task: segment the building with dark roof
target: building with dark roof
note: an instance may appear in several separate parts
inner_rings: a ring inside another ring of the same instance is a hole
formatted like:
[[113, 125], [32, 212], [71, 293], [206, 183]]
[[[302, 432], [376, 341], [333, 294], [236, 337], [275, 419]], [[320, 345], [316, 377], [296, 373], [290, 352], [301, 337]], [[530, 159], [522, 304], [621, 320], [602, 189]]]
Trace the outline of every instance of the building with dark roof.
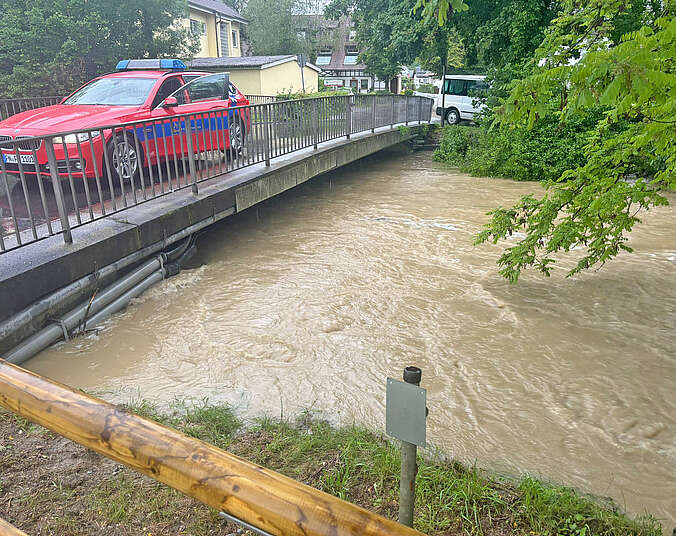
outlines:
[[386, 89], [396, 92], [400, 91], [399, 80], [394, 80], [391, 88], [383, 81], [378, 80], [375, 76], [368, 72], [366, 65], [359, 63], [359, 46], [356, 40], [356, 32], [354, 28], [354, 24], [348, 16], [337, 21], [325, 21], [322, 27], [322, 41], [327, 44], [319, 49], [314, 63], [323, 70], [324, 76], [323, 81], [326, 86], [351, 88], [354, 92], [366, 92], [375, 90]]
[[185, 23], [195, 35], [199, 36], [201, 48], [195, 57], [242, 57], [241, 28], [249, 22], [233, 8], [218, 0], [188, 0], [189, 16]]
[[248, 95], [276, 95], [282, 93], [299, 92], [305, 87], [306, 92], [317, 92], [319, 76], [321, 69], [311, 63], [306, 63], [302, 71], [296, 55], [276, 55], [269, 56], [226, 57], [214, 58], [196, 58], [188, 63], [191, 69], [220, 72], [225, 71], [230, 72], [230, 80], [237, 86], [239, 90]]

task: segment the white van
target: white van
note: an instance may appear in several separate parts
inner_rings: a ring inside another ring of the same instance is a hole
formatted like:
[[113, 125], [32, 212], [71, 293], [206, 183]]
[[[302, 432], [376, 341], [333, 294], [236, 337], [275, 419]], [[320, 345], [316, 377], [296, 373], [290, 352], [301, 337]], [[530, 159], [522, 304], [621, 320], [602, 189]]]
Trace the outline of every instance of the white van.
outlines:
[[477, 92], [488, 89], [488, 86], [483, 75], [446, 75], [443, 86], [443, 93], [434, 94], [436, 115], [441, 117], [449, 124], [457, 124], [462, 120], [473, 120], [475, 115], [486, 106], [477, 102]]

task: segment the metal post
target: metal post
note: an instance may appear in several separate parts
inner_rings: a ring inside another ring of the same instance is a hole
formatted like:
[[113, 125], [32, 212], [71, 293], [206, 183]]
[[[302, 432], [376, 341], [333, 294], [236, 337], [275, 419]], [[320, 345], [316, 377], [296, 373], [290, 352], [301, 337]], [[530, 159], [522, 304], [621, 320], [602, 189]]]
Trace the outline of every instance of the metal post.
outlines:
[[393, 129], [395, 120], [395, 95], [392, 95], [391, 117], [391, 129]]
[[422, 112], [422, 103], [423, 97], [418, 96], [417, 98], [418, 100], [418, 124], [420, 125], [422, 122], [422, 116], [421, 118]]
[[372, 120], [372, 125], [371, 132], [373, 133], [375, 132], [376, 122], [376, 105], [377, 97], [378, 96], [374, 95], [371, 97], [373, 101]]
[[270, 121], [270, 104], [266, 104], [264, 108], [263, 120], [264, 122], [264, 148], [265, 166], [268, 167], [270, 166], [270, 158], [271, 148], [270, 137], [271, 139], [269, 128], [271, 128]]
[[192, 117], [185, 117], [186, 131], [186, 147], [188, 154], [188, 158], [189, 168], [192, 180], [192, 194], [198, 195], [197, 176], [194, 155], [193, 151], [192, 126]]
[[351, 96], [349, 95], [345, 97], [346, 101], [346, 135], [347, 139], [350, 139], [351, 127], [351, 115], [352, 117], [351, 108]]
[[441, 127], [443, 128], [445, 120], [445, 96], [446, 74], [446, 61], [444, 61], [442, 71], [441, 94]]
[[[46, 138], [45, 143], [47, 152], [49, 168], [53, 188], [56, 199], [58, 213], [59, 213], [65, 243], [70, 244], [73, 242], [68, 215], [64, 199], [62, 186], [59, 176], [52, 138]], [[37, 180], [42, 180], [39, 176]], [[113, 191], [110, 195], [114, 195]]]
[[318, 146], [319, 128], [318, 100], [314, 98], [313, 103], [312, 112], [313, 116], [312, 120], [313, 130], [313, 149], [317, 150]]
[[405, 100], [405, 124], [408, 125], [409, 121], [409, 107], [408, 109], [409, 102], [410, 100], [408, 95], [406, 95]]
[[[417, 445], [402, 440], [402, 445], [400, 489], [399, 516], [399, 523], [411, 527], [413, 526], [413, 517], [415, 498], [415, 482], [417, 471], [417, 465], [416, 461], [417, 451]], [[416, 367], [405, 367], [403, 374], [403, 378], [405, 382], [419, 386], [421, 381], [422, 371]]]

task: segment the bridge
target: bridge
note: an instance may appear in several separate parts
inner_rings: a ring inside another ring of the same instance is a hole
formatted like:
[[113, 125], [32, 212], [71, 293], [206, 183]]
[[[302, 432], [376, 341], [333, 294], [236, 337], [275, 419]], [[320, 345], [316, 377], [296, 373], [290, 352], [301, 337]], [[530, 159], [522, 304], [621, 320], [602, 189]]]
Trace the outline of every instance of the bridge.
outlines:
[[[80, 131], [0, 142], [0, 217], [0, 349], [11, 362], [20, 363], [49, 344], [124, 306], [128, 300], [179, 268], [177, 261], [194, 246], [188, 239], [198, 231], [324, 173], [415, 137], [423, 122], [431, 121], [432, 101], [426, 98], [392, 95], [359, 95], [283, 101], [264, 96], [248, 106], [173, 116], [159, 120], [120, 124]], [[17, 109], [0, 102], [3, 116]]]

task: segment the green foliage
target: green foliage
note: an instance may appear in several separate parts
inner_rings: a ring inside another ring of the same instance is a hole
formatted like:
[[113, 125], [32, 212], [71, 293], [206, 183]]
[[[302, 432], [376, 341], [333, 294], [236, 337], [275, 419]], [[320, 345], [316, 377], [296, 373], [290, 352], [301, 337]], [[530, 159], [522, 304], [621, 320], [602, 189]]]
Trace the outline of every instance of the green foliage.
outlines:
[[416, 90], [416, 91], [424, 93], [429, 93], [433, 94], [438, 92], [438, 88], [432, 84], [421, 84]]
[[197, 43], [187, 30], [175, 24], [176, 20], [187, 16], [187, 0], [131, 0], [123, 2], [112, 2], [105, 0], [0, 0], [0, 96], [15, 97], [66, 94], [93, 77], [112, 70], [120, 59], [151, 57], [189, 57], [196, 49]]
[[415, 7], [416, 10], [420, 9], [427, 20], [434, 20], [438, 21], [439, 26], [443, 26], [451, 13], [466, 11], [469, 7], [461, 0], [418, 0]]
[[563, 124], [552, 114], [548, 114], [530, 128], [523, 127], [510, 130], [490, 128], [488, 124], [477, 127], [456, 125], [445, 127], [439, 148], [435, 154], [435, 159], [460, 167], [463, 171], [480, 176], [504, 177], [522, 181], [549, 181], [558, 179], [564, 172], [584, 164], [585, 160], [585, 148], [595, 124], [603, 115], [599, 109], [576, 117]]
[[661, 532], [656, 523], [647, 518], [632, 520], [618, 514], [609, 501], [605, 503], [566, 487], [546, 484], [531, 477], [524, 477], [517, 488], [521, 494], [519, 504], [514, 513], [515, 522], [529, 526], [536, 534], [550, 534], [560, 536], [584, 536], [588, 535], [611, 536], [622, 534], [644, 535]]
[[252, 53], [256, 55], [273, 55], [294, 53], [300, 49], [300, 40], [296, 32], [289, 30], [296, 25], [295, 16], [298, 0], [281, 0], [277, 2], [270, 2], [266, 0], [248, 0], [245, 15], [251, 21], [247, 26], [247, 34], [250, 42]]
[[540, 199], [527, 195], [511, 208], [499, 208], [491, 213], [491, 220], [477, 238], [477, 243], [496, 242], [518, 232], [526, 233], [514, 246], [509, 246], [498, 261], [500, 273], [514, 283], [523, 269], [533, 267], [549, 276], [556, 261], [555, 254], [582, 247], [584, 253], [568, 276], [607, 262], [623, 251], [633, 251], [627, 244], [627, 235], [639, 221], [638, 212], [668, 203], [659, 189], [675, 187], [676, 147], [673, 141], [676, 118], [676, 73], [673, 59], [676, 55], [676, 23], [674, 2], [665, 3], [663, 11], [643, 10], [640, 28], [624, 35], [617, 44], [612, 42], [618, 20], [626, 26], [627, 21], [619, 16], [628, 5], [620, 0], [596, 0], [581, 5], [570, 0], [564, 3], [565, 10], [554, 22], [536, 56], [537, 66], [531, 75], [516, 83], [496, 115], [496, 122], [504, 129], [532, 128], [547, 114], [554, 102], [558, 104], [557, 118], [563, 124], [600, 106], [605, 108], [603, 118], [593, 127], [584, 150], [584, 163], [545, 183], [548, 192]]
[[471, 146], [476, 144], [481, 132], [475, 127], [470, 127], [458, 125], [444, 127], [439, 147], [435, 152], [434, 156], [435, 160], [445, 162], [452, 165], [457, 165], [464, 169], [468, 150]]
[[250, 21], [245, 27], [253, 55], [305, 54], [312, 56], [320, 46], [321, 34], [321, 20], [319, 14], [321, 10], [318, 0], [280, 0], [276, 2], [271, 2], [267, 0], [248, 0], [243, 13]]
[[294, 100], [323, 97], [345, 96], [350, 93], [346, 90], [323, 90], [316, 92], [304, 92], [300, 91], [296, 92], [292, 91], [285, 91], [276, 95], [275, 100]]

